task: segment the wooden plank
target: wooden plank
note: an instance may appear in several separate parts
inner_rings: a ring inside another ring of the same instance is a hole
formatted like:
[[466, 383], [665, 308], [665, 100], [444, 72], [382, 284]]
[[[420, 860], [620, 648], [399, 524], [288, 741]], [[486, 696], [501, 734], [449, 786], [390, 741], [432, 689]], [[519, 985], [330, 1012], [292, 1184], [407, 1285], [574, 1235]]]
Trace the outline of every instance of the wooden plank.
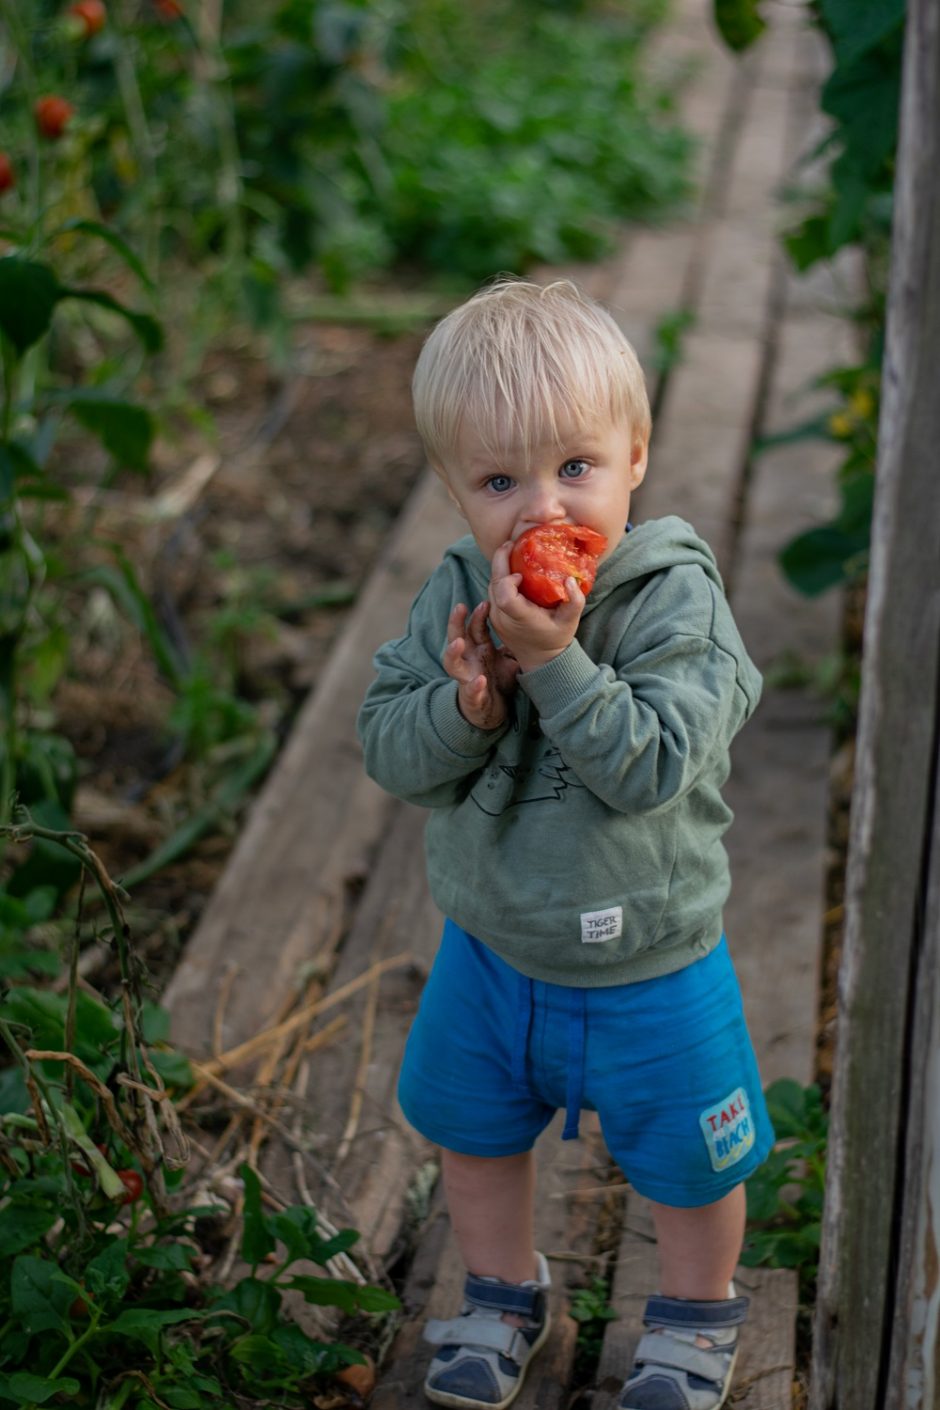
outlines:
[[[923, 990], [935, 986], [938, 937], [930, 874], [932, 837], [937, 815], [937, 759], [940, 698], [940, 558], [937, 552], [940, 493], [936, 462], [940, 417], [936, 370], [940, 359], [940, 44], [940, 14], [933, 0], [912, 0], [907, 16], [886, 349], [865, 636], [865, 654], [846, 892], [846, 925], [840, 983], [841, 1012], [833, 1092], [827, 1189], [820, 1268], [811, 1405], [855, 1410], [937, 1403], [940, 1354], [937, 1326], [936, 1172], [924, 1164], [936, 1130], [923, 1142], [917, 1127], [928, 1086], [923, 1073], [937, 1062], [937, 1027], [922, 1021]], [[917, 1397], [917, 1378], [932, 1391], [925, 1402]], [[897, 1318], [905, 1321], [890, 1345]]]
[[[439, 939], [442, 921], [428, 894], [423, 865], [424, 811], [398, 803], [391, 813], [387, 835], [359, 905], [354, 923], [330, 987], [336, 989], [382, 960], [406, 951], [414, 955], [414, 967], [389, 971], [378, 981], [375, 995], [364, 988], [343, 1008], [350, 1021], [345, 1039], [319, 1054], [305, 1097], [314, 1118], [319, 1158], [342, 1188], [349, 1219], [360, 1232], [373, 1258], [380, 1264], [387, 1259], [405, 1220], [406, 1195], [415, 1173], [433, 1154], [433, 1148], [406, 1123], [396, 1100], [397, 1078], [404, 1046]], [[321, 1196], [329, 1206], [332, 1197], [328, 1188]], [[359, 1110], [354, 1131], [349, 1116]], [[371, 1009], [372, 1027], [365, 1023]]]
[[[378, 644], [402, 630], [412, 598], [439, 558], [443, 546], [460, 533], [459, 522], [440, 485], [429, 473], [413, 494], [379, 564], [368, 583], [319, 684], [300, 713], [289, 740], [252, 809], [232, 857], [163, 999], [172, 1016], [174, 1041], [187, 1051], [205, 1054], [220, 983], [231, 966], [240, 971], [225, 1012], [224, 1041], [228, 1047], [252, 1035], [273, 1018], [297, 984], [299, 973], [335, 925], [343, 923], [349, 886], [362, 880], [370, 854], [385, 830], [392, 802], [362, 772], [354, 727], [356, 711], [372, 674], [371, 657]], [[264, 966], [264, 985], [256, 983], [261, 955]]]

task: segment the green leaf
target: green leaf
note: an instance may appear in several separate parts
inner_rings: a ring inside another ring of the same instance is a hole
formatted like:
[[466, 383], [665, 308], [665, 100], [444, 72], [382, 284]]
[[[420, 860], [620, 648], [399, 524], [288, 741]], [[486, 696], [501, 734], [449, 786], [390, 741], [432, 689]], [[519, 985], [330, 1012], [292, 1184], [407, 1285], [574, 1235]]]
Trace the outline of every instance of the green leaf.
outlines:
[[10, 1204], [0, 1210], [0, 1258], [6, 1258], [21, 1252], [41, 1239], [57, 1220], [59, 1216], [58, 1210], [47, 1210], [36, 1208], [31, 1208]]
[[135, 1249], [135, 1258], [142, 1266], [149, 1267], [162, 1271], [183, 1271], [190, 1268], [195, 1252], [194, 1248], [182, 1243], [175, 1242]]
[[73, 1293], [55, 1278], [59, 1271], [55, 1263], [29, 1254], [21, 1254], [13, 1264], [11, 1283], [11, 1300], [13, 1313], [30, 1335], [45, 1331], [52, 1331], [68, 1335], [67, 1309], [73, 1299]]
[[110, 1335], [126, 1336], [144, 1343], [153, 1355], [157, 1354], [160, 1335], [164, 1327], [199, 1319], [205, 1314], [189, 1309], [167, 1309], [163, 1310], [139, 1308], [131, 1308], [122, 1312], [116, 1320], [110, 1324], [108, 1331]]
[[726, 44], [735, 52], [740, 52], [749, 47], [763, 32], [766, 27], [766, 23], [759, 13], [760, 0], [714, 0], [714, 16], [716, 25]]
[[85, 581], [97, 582], [108, 589], [117, 603], [146, 639], [161, 671], [175, 690], [181, 689], [185, 673], [185, 666], [172, 640], [162, 628], [150, 600], [140, 583], [132, 564], [121, 546], [111, 543], [110, 547], [117, 561], [117, 569], [107, 564], [83, 574]]
[[285, 1353], [266, 1336], [256, 1333], [250, 1333], [234, 1342], [229, 1349], [229, 1355], [256, 1376], [290, 1374], [294, 1369]]
[[145, 408], [123, 400], [92, 392], [84, 391], [68, 400], [68, 406], [73, 416], [88, 430], [97, 437], [117, 463], [143, 473], [147, 472], [149, 453], [155, 432], [155, 423], [152, 414]]
[[[357, 1298], [359, 1309], [368, 1313], [383, 1313], [398, 1310], [401, 1306], [400, 1299], [390, 1291], [374, 1285], [366, 1285], [358, 1287]], [[611, 1312], [611, 1316], [617, 1315]]]
[[141, 260], [122, 237], [109, 227], [95, 221], [77, 218], [68, 220], [49, 236], [49, 241], [61, 234], [75, 232], [87, 234], [100, 238], [109, 244], [148, 289], [153, 290], [155, 286], [147, 273]]
[[333, 1306], [348, 1314], [354, 1313], [358, 1307], [357, 1286], [349, 1281], [308, 1275], [296, 1275], [285, 1282], [284, 1286], [301, 1293], [306, 1302], [314, 1305]]
[[275, 1239], [262, 1212], [260, 1179], [256, 1173], [246, 1161], [241, 1166], [239, 1172], [244, 1184], [245, 1197], [243, 1220], [242, 1256], [253, 1269], [275, 1248]]
[[22, 259], [17, 256], [0, 257], [0, 329], [10, 340], [20, 356], [41, 339], [49, 329], [56, 304], [62, 296], [63, 291], [53, 271], [46, 265]]
[[128, 1239], [123, 1238], [112, 1238], [98, 1254], [90, 1260], [85, 1269], [85, 1277], [88, 1290], [94, 1297], [99, 1298], [116, 1300], [122, 1297], [130, 1282], [130, 1273], [127, 1267]]
[[277, 1288], [269, 1282], [252, 1277], [247, 1277], [240, 1280], [235, 1287], [215, 1298], [213, 1302], [213, 1309], [222, 1309], [233, 1312], [258, 1332], [267, 1333], [273, 1330], [277, 1324], [281, 1300], [281, 1296]]
[[111, 295], [103, 291], [60, 286], [59, 291], [59, 298], [68, 298], [91, 303], [105, 308], [119, 315], [128, 322], [148, 353], [158, 353], [163, 345], [163, 334], [161, 326], [156, 319], [149, 315], [128, 308]]
[[904, 23], [905, 0], [820, 0], [820, 9], [824, 21], [830, 31], [839, 64], [848, 64], [884, 39], [896, 27]]
[[816, 596], [830, 588], [855, 579], [867, 564], [869, 541], [869, 534], [847, 534], [835, 523], [812, 529], [792, 540], [779, 554], [779, 561], [786, 576], [797, 590], [808, 596]]
[[181, 1052], [175, 1049], [159, 1047], [149, 1049], [149, 1056], [154, 1067], [168, 1088], [176, 1088], [187, 1089], [194, 1084], [194, 1074], [188, 1058]]
[[61, 1394], [76, 1395], [81, 1390], [80, 1382], [70, 1377], [59, 1377], [52, 1379], [25, 1372], [16, 1372], [10, 1376], [8, 1382], [9, 1390], [25, 1403], [45, 1404], [52, 1396]]

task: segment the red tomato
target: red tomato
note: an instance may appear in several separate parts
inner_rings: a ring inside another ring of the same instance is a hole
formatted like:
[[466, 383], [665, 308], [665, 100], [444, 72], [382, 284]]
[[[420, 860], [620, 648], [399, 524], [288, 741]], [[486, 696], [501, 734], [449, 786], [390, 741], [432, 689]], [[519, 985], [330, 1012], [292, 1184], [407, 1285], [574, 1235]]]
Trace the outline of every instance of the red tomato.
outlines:
[[125, 1205], [135, 1203], [142, 1195], [144, 1186], [142, 1177], [138, 1171], [131, 1169], [125, 1169], [116, 1172], [125, 1187], [126, 1193], [121, 1202]]
[[38, 129], [41, 135], [51, 140], [59, 139], [74, 112], [73, 105], [59, 95], [48, 95], [41, 98], [36, 102], [34, 112]]
[[541, 606], [551, 607], [569, 600], [565, 580], [572, 576], [587, 597], [595, 581], [599, 557], [608, 543], [605, 536], [587, 527], [567, 524], [543, 524], [527, 530], [514, 542], [510, 557], [510, 570], [523, 574], [519, 590], [528, 599]]
[[16, 183], [16, 178], [13, 166], [8, 155], [4, 152], [0, 150], [0, 194], [15, 187]]
[[166, 22], [171, 22], [183, 17], [184, 9], [180, 0], [153, 0], [154, 7], [162, 20]]
[[68, 13], [84, 26], [84, 37], [88, 38], [101, 31], [107, 22], [107, 11], [103, 0], [77, 0], [69, 8]]

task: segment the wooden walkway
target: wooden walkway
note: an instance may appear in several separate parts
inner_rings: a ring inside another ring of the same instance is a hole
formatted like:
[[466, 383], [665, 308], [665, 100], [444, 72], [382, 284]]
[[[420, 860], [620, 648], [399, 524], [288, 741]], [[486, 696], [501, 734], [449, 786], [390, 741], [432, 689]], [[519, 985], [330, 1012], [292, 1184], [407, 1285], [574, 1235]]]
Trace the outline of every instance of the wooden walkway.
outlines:
[[[698, 211], [678, 225], [633, 234], [612, 260], [571, 273], [614, 309], [647, 365], [658, 412], [650, 472], [634, 507], [638, 520], [674, 511], [692, 520], [716, 548], [743, 634], [759, 666], [771, 672], [762, 707], [737, 744], [728, 796], [738, 818], [729, 836], [735, 887], [726, 922], [765, 1081], [786, 1075], [805, 1083], [812, 1078], [823, 892], [829, 738], [819, 705], [807, 693], [775, 685], [772, 668], [787, 652], [817, 661], [836, 646], [838, 603], [798, 599], [781, 578], [774, 555], [794, 532], [827, 516], [834, 492], [829, 448], [810, 442], [751, 457], [752, 438], [813, 414], [808, 386], [815, 373], [850, 358], [835, 285], [793, 278], [779, 250], [777, 191], [813, 137], [822, 55], [796, 13], [779, 6], [774, 28], [744, 62], [733, 61], [706, 29], [702, 4], [687, 0], [657, 46], [655, 61], [669, 72], [693, 68], [685, 100], [686, 119], [701, 139]], [[423, 1319], [456, 1311], [462, 1275], [438, 1191], [426, 1199], [435, 1152], [404, 1124], [393, 1095], [401, 1049], [440, 931], [423, 874], [422, 813], [385, 797], [363, 775], [353, 727], [375, 647], [403, 627], [409, 602], [449, 541], [463, 530], [431, 476], [420, 484], [261, 797], [167, 994], [176, 1040], [197, 1057], [240, 1043], [283, 1018], [291, 1006], [373, 976], [312, 1023], [313, 1033], [344, 1017], [333, 1041], [298, 1057], [293, 1085], [303, 1115], [293, 1129], [313, 1144], [313, 1157], [267, 1147], [263, 1169], [295, 1198], [308, 1195], [336, 1224], [354, 1223], [373, 1266], [388, 1267], [409, 1250], [404, 1319], [372, 1403], [376, 1410], [423, 1405]], [[595, 1410], [612, 1410], [631, 1359], [644, 1298], [655, 1286], [654, 1252], [645, 1203], [619, 1184], [591, 1127], [578, 1145], [560, 1145], [555, 1127], [540, 1141], [539, 1241], [553, 1268], [556, 1334], [535, 1364], [518, 1403], [520, 1410], [560, 1410], [570, 1402], [577, 1326], [566, 1313], [570, 1291], [599, 1269], [612, 1269], [616, 1320], [608, 1329], [590, 1403]], [[732, 1402], [749, 1410], [782, 1410], [791, 1405], [796, 1284], [792, 1274], [741, 1269], [738, 1285], [754, 1299]], [[654, 327], [679, 309], [692, 315], [679, 362], [664, 374], [653, 368]], [[283, 1044], [231, 1075], [243, 1085], [272, 1080]]]

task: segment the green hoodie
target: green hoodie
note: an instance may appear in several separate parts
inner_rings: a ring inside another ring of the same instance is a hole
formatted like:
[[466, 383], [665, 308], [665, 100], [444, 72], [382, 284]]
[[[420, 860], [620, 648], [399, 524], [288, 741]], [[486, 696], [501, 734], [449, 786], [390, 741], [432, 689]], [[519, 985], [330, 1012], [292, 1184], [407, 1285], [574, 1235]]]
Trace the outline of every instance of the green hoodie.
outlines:
[[602, 564], [573, 642], [557, 658], [519, 677], [511, 720], [496, 730], [484, 731], [465, 721], [457, 707], [457, 685], [440, 666], [448, 616], [457, 602], [473, 605], [487, 596], [490, 566], [469, 535], [453, 545], [414, 602], [406, 635], [383, 646], [375, 657], [376, 675], [357, 722], [369, 775], [394, 795], [432, 809], [425, 840], [431, 893], [440, 909], [517, 969], [535, 979], [587, 988], [642, 980], [682, 968], [718, 944], [730, 881], [722, 836], [733, 818], [719, 791], [729, 775], [729, 743], [758, 703], [761, 683], [732, 619], [712, 552], [687, 523], [673, 516], [634, 527]]

